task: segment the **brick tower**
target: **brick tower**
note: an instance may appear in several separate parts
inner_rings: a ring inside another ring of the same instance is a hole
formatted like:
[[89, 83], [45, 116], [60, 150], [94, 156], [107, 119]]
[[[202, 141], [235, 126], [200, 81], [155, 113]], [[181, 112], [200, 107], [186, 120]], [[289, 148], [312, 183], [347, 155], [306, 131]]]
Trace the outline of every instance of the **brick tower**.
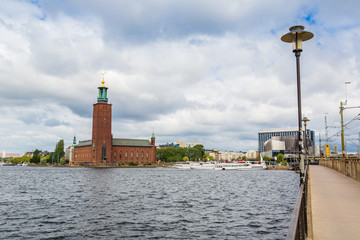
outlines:
[[103, 84], [106, 82], [102, 78], [102, 84], [99, 88], [98, 94], [97, 103], [93, 105], [93, 117], [92, 140], [92, 163], [102, 163], [111, 162], [112, 136], [111, 132], [112, 112], [112, 105], [108, 104], [107, 91], [108, 88]]

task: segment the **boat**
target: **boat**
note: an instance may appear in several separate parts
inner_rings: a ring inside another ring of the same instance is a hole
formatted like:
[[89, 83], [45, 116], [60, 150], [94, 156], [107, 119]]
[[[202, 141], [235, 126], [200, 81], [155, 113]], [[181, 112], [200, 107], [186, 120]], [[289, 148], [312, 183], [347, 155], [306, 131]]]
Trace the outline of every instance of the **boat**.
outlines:
[[3, 166], [16, 166], [16, 164], [10, 163], [7, 163], [3, 164]]
[[224, 170], [238, 170], [239, 167], [242, 166], [241, 164], [237, 163], [223, 163], [221, 164]]
[[22, 163], [22, 166], [26, 166], [30, 165], [26, 162]]
[[191, 169], [191, 165], [187, 163], [183, 163], [185, 164], [175, 164], [173, 167], [177, 169]]
[[251, 170], [265, 170], [267, 168], [265, 163], [261, 162], [257, 163], [247, 162], [246, 163], [238, 168], [238, 170], [244, 171]]
[[195, 164], [197, 165], [193, 164], [191, 165], [191, 169], [202, 170], [214, 170], [215, 168], [215, 164], [209, 163], [201, 163], [199, 164]]
[[214, 169], [215, 170], [225, 170], [225, 169], [222, 164], [215, 164]]

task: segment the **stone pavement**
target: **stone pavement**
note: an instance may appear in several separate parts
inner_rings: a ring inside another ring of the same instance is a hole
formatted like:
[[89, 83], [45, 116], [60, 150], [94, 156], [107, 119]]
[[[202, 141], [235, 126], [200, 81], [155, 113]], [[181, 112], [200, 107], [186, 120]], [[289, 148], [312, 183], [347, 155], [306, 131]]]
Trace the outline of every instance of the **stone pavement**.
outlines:
[[360, 183], [332, 169], [322, 166], [310, 165], [310, 182], [311, 204], [313, 235], [313, 240], [324, 240], [331, 239], [342, 240], [353, 239], [360, 240]]

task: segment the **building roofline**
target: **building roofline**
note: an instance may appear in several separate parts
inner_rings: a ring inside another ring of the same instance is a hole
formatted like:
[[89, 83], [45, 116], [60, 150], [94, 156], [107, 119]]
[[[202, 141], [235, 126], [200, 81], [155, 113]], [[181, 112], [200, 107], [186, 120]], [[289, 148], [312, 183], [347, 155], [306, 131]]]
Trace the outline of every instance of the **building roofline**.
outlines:
[[[282, 132], [295, 132], [293, 131], [297, 132], [300, 130], [296, 129], [276, 129], [274, 130], [263, 130], [258, 132], [261, 133], [267, 133]], [[307, 130], [312, 131], [314, 130], [307, 129]], [[303, 131], [305, 130], [304, 128]]]

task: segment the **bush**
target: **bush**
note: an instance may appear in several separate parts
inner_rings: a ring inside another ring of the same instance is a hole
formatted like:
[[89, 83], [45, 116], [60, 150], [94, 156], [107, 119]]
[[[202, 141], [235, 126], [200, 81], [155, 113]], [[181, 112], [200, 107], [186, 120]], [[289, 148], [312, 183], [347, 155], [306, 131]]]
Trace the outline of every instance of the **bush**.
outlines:
[[138, 164], [133, 162], [131, 162], [127, 165], [132, 166], [138, 166]]
[[46, 157], [42, 157], [40, 160], [40, 165], [46, 165], [47, 163], [47, 158]]
[[62, 165], [66, 164], [65, 156], [64, 158], [63, 156], [60, 160], [60, 164]]

